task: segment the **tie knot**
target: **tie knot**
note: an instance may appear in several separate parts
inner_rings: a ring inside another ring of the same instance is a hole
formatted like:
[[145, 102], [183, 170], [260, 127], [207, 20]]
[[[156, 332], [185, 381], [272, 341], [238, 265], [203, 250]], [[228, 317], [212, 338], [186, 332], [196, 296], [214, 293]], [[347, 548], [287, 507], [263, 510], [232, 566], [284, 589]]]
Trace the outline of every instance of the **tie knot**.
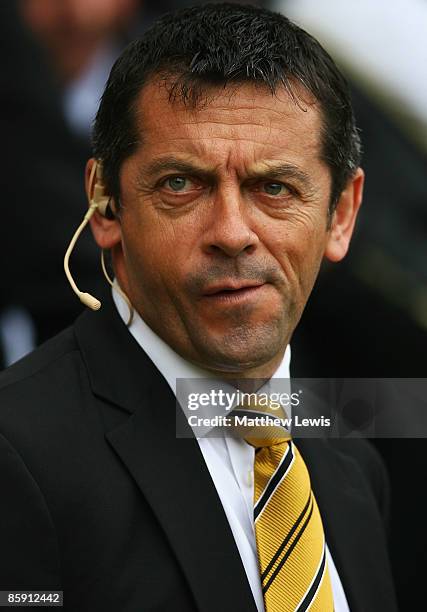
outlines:
[[237, 436], [245, 439], [245, 441], [256, 448], [278, 445], [288, 441], [291, 437], [289, 431], [290, 422], [287, 414], [282, 405], [260, 402], [255, 395], [242, 403], [233, 410], [230, 415], [233, 420], [233, 425], [234, 431]]

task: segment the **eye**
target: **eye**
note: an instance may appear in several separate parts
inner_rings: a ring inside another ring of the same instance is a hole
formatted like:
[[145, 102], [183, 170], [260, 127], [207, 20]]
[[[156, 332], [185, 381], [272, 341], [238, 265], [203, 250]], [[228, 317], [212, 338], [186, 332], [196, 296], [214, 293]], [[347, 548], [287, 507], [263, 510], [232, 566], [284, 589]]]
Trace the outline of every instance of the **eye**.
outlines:
[[262, 186], [263, 191], [269, 195], [273, 196], [286, 195], [292, 192], [287, 186], [282, 183], [276, 182], [264, 182]]
[[172, 177], [167, 178], [162, 185], [168, 188], [175, 192], [181, 192], [187, 189], [193, 185], [187, 178], [181, 176]]

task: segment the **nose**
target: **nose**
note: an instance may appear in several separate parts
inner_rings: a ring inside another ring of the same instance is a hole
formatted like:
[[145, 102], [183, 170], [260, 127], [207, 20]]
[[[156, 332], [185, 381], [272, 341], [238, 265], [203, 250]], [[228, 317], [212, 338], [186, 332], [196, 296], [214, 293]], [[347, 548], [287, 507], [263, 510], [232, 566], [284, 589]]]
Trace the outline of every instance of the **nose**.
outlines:
[[250, 222], [249, 211], [238, 190], [231, 189], [216, 193], [215, 200], [211, 209], [211, 219], [203, 237], [203, 247], [204, 251], [210, 254], [217, 254], [221, 253], [234, 258], [244, 252], [250, 253], [254, 251], [259, 241], [257, 234], [250, 228]]

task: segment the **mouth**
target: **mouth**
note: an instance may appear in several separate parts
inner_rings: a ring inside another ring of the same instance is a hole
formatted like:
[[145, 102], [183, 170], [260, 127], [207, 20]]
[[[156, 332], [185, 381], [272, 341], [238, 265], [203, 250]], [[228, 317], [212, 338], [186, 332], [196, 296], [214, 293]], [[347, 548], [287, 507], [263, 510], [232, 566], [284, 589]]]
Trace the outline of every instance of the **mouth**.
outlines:
[[253, 299], [265, 288], [267, 284], [262, 282], [253, 282], [251, 283], [237, 284], [227, 283], [209, 288], [203, 292], [203, 298], [204, 298], [211, 302], [238, 303]]

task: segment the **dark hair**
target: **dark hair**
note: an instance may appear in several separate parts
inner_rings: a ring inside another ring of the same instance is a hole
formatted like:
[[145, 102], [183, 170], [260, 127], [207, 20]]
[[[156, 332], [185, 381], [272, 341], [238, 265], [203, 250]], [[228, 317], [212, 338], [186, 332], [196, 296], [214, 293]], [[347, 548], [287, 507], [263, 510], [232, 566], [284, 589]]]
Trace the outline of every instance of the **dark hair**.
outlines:
[[310, 92], [320, 104], [323, 116], [321, 140], [322, 156], [331, 169], [332, 184], [330, 206], [332, 211], [347, 182], [359, 165], [361, 148], [359, 135], [356, 127], [347, 83], [331, 58], [316, 40], [281, 14], [254, 6], [222, 3], [185, 8], [164, 15], [138, 39], [126, 48], [114, 65], [107, 83], [94, 124], [93, 135], [94, 156], [103, 161], [104, 181], [108, 191], [119, 202], [120, 188], [119, 174], [122, 163], [135, 149], [138, 140], [134, 110], [135, 101], [144, 84], [154, 75], [167, 75], [172, 79], [171, 96], [178, 96], [186, 103], [197, 104], [205, 87], [211, 85], [223, 87], [233, 83], [254, 82], [266, 85], [274, 93], [280, 85], [284, 86], [299, 106], [304, 109], [300, 85]]

